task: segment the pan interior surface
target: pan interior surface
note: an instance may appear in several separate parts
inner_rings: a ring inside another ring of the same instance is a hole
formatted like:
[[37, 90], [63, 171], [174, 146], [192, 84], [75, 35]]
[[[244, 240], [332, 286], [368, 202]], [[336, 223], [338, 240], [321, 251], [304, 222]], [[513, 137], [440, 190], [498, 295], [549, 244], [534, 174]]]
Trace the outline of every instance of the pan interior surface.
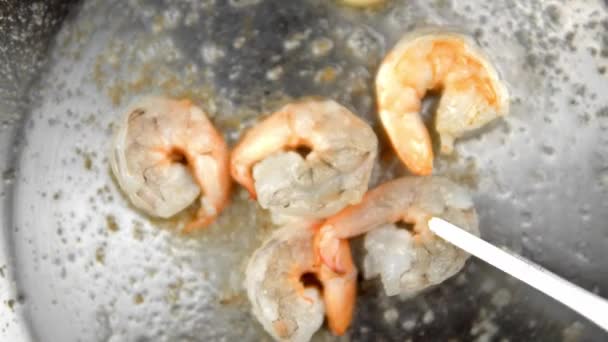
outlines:
[[[276, 0], [102, 1], [86, 0], [75, 6], [52, 41], [47, 63], [26, 95], [30, 100], [22, 111], [14, 172], [3, 175], [10, 184], [10, 225], [5, 229], [14, 259], [13, 271], [21, 297], [15, 307], [27, 320], [32, 339], [48, 341], [257, 341], [269, 338], [253, 317], [242, 285], [247, 259], [274, 228], [267, 213], [250, 201], [244, 189], [235, 190], [231, 205], [212, 226], [193, 236], [183, 237], [172, 230], [183, 216], [168, 221], [151, 219], [131, 206], [111, 175], [108, 157], [113, 130], [125, 107], [134, 99], [151, 93], [188, 98], [205, 110], [231, 146], [261, 116], [298, 97], [319, 95], [335, 99], [365, 119], [379, 135], [382, 147], [370, 187], [407, 172], [392, 154], [376, 115], [373, 80], [381, 59], [404, 33], [425, 27], [446, 27], [472, 36], [500, 72], [511, 93], [511, 114], [479, 132], [456, 143], [456, 156], [436, 159], [435, 171], [471, 188], [480, 218], [481, 235], [488, 240], [515, 251], [602, 296], [608, 297], [608, 97], [608, 9], [603, 1], [540, 2], [520, 1], [390, 1], [372, 9], [353, 9], [331, 0], [283, 1]], [[471, 260], [459, 275], [415, 298], [386, 297], [377, 280], [361, 280], [355, 320], [345, 339], [358, 340], [597, 340], [606, 335], [579, 316], [477, 260]], [[334, 338], [323, 328], [313, 339], [330, 341]]]

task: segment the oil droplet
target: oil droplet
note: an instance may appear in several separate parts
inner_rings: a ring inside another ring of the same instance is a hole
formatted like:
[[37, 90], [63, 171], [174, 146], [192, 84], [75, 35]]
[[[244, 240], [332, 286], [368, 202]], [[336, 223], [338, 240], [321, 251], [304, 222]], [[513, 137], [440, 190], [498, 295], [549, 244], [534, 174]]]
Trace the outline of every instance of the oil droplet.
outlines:
[[591, 216], [589, 207], [588, 206], [584, 206], [579, 209], [580, 216], [582, 221], [587, 222], [591, 220]]
[[528, 211], [522, 211], [521, 215], [522, 217], [521, 227], [524, 228], [530, 228], [532, 225], [532, 213]]
[[110, 325], [108, 314], [104, 311], [98, 311], [95, 316], [95, 321], [96, 325], [95, 329], [95, 333], [97, 340], [102, 341], [109, 341], [112, 335], [112, 331]]
[[2, 180], [3, 178], [4, 183], [8, 185], [13, 183], [15, 178], [15, 170], [11, 168], [6, 170], [5, 170], [2, 175]]
[[531, 242], [529, 237], [527, 233], [523, 232], [522, 235], [521, 240], [523, 245], [527, 247], [530, 243]]
[[484, 280], [481, 286], [481, 290], [484, 292], [491, 292], [496, 287], [496, 283], [494, 279], [488, 278]]
[[503, 288], [496, 291], [492, 297], [491, 302], [495, 307], [500, 308], [501, 308], [508, 305], [511, 301], [511, 294], [508, 290]]
[[333, 41], [327, 38], [323, 37], [321, 38], [315, 39], [311, 44], [311, 48], [313, 56], [317, 57], [321, 57], [325, 56], [333, 49], [334, 45]]
[[407, 331], [413, 331], [416, 326], [416, 320], [414, 319], [408, 319], [401, 323], [402, 328], [406, 330]]
[[242, 48], [246, 41], [246, 39], [244, 36], [240, 36], [235, 39], [233, 43], [233, 47], [236, 49], [238, 49]]
[[584, 326], [580, 322], [576, 321], [562, 330], [562, 341], [567, 342], [572, 342], [581, 340], [581, 336], [584, 330]]
[[209, 44], [204, 46], [201, 48], [201, 54], [203, 58], [204, 61], [209, 64], [213, 64], [225, 56], [225, 52], [219, 47], [213, 44]]
[[551, 146], [543, 144], [542, 146], [541, 144], [541, 149], [542, 153], [543, 153], [548, 156], [552, 156], [555, 152], [555, 149]]
[[392, 325], [397, 321], [399, 317], [399, 312], [394, 308], [392, 308], [385, 311], [383, 317], [384, 315], [384, 320], [390, 325]]
[[422, 319], [422, 322], [425, 324], [429, 324], [433, 322], [435, 318], [434, 312], [431, 310], [427, 310], [424, 315]]
[[375, 63], [379, 60], [384, 51], [382, 39], [370, 29], [356, 28], [347, 39], [346, 44], [347, 50], [356, 58], [367, 62], [371, 64]]
[[283, 67], [281, 66], [277, 66], [271, 69], [266, 72], [266, 78], [271, 81], [275, 81], [279, 79], [280, 79], [283, 74]]

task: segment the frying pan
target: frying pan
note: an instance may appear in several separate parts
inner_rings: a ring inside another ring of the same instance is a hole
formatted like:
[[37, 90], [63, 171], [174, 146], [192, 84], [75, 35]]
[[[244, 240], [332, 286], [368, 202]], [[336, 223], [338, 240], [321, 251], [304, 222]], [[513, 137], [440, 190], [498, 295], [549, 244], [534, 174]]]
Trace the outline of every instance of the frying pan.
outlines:
[[[206, 110], [231, 144], [260, 116], [297, 97], [319, 95], [330, 97], [349, 107], [374, 127], [384, 145], [372, 186], [406, 171], [391, 154], [374, 111], [373, 77], [382, 57], [402, 34], [426, 25], [448, 27], [473, 36], [500, 71], [512, 94], [510, 116], [458, 142], [456, 157], [436, 159], [436, 171], [472, 189], [484, 238], [530, 258], [556, 273], [604, 297], [608, 296], [608, 77], [608, 13], [606, 1], [389, 1], [373, 9], [353, 9], [329, 0], [273, 1], [269, 0], [99, 1], [37, 1], [1, 0], [0, 9], [0, 160], [3, 172], [0, 247], [0, 341], [256, 341], [269, 339], [250, 313], [242, 288], [244, 262], [272, 227], [266, 214], [248, 201], [243, 190], [235, 191], [233, 203], [217, 224], [196, 236], [184, 237], [171, 231], [172, 221], [151, 220], [129, 206], [112, 179], [107, 162], [108, 141], [121, 108], [138, 95], [154, 93], [190, 98]], [[415, 298], [386, 297], [377, 280], [362, 280], [353, 326], [342, 340], [366, 340], [591, 341], [606, 340], [605, 333], [564, 307], [478, 261], [471, 259], [460, 274]], [[337, 340], [323, 329], [315, 340]], [[424, 103], [432, 112], [432, 98]]]

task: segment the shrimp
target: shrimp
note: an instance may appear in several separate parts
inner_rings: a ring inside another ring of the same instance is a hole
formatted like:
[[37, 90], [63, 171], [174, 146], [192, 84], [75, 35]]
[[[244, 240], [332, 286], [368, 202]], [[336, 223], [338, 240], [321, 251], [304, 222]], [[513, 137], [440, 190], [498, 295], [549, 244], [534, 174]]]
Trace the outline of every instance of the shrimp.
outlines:
[[113, 140], [111, 158], [111, 168], [119, 185], [134, 206], [152, 216], [163, 218], [168, 218], [188, 207], [200, 196], [200, 207], [194, 219], [184, 227], [184, 231], [188, 232], [210, 224], [228, 203], [231, 185], [231, 181], [228, 171], [228, 161], [229, 155], [226, 143], [202, 110], [187, 100], [177, 100], [161, 97], [148, 97], [135, 102], [127, 109]]
[[[370, 126], [347, 109], [332, 100], [306, 99], [285, 106], [248, 131], [234, 149], [231, 155], [231, 171], [233, 178], [247, 189], [253, 198], [257, 198], [261, 206], [276, 214], [306, 218], [324, 218], [336, 213], [347, 205], [359, 202], [367, 189], [373, 165], [377, 152], [377, 138]], [[309, 148], [308, 154], [304, 156], [297, 152], [297, 148]]]
[[[277, 340], [286, 341], [308, 341], [323, 323], [323, 315], [327, 316], [329, 328], [336, 335], [344, 334], [351, 322], [355, 304], [357, 271], [353, 263], [349, 245], [346, 240], [340, 241], [337, 251], [344, 262], [345, 270], [342, 274], [337, 274], [324, 265], [316, 262], [313, 244], [315, 234], [314, 226], [297, 224], [277, 229], [271, 236], [252, 256], [247, 266], [245, 285], [254, 314], [265, 330]], [[314, 276], [321, 285], [321, 289], [306, 282], [307, 276]]]
[[433, 152], [430, 137], [420, 115], [422, 99], [428, 91], [441, 91], [441, 96], [435, 119], [435, 127], [440, 139], [440, 151], [443, 155], [452, 153], [454, 140], [473, 130], [480, 128], [494, 119], [507, 114], [509, 106], [508, 92], [493, 67], [470, 39], [456, 33], [447, 33], [426, 32], [406, 35], [385, 58], [381, 64], [376, 77], [376, 89], [379, 115], [385, 130], [399, 157], [414, 174], [427, 175], [432, 172], [433, 162]]
[[[368, 192], [361, 203], [347, 208], [327, 220], [320, 229], [319, 235], [315, 247], [324, 263], [338, 272], [349, 266], [349, 260], [342, 262], [339, 247], [342, 240], [366, 233], [364, 245], [367, 251], [364, 261], [364, 277], [370, 278], [380, 275], [387, 295], [403, 294], [412, 295], [430, 286], [440, 283], [458, 272], [464, 265], [468, 254], [433, 234], [428, 227], [428, 220], [435, 215], [456, 224], [473, 234], [479, 236], [477, 216], [471, 199], [467, 191], [449, 180], [441, 177], [403, 177], [383, 184]], [[400, 222], [414, 225], [410, 230], [397, 228]]]

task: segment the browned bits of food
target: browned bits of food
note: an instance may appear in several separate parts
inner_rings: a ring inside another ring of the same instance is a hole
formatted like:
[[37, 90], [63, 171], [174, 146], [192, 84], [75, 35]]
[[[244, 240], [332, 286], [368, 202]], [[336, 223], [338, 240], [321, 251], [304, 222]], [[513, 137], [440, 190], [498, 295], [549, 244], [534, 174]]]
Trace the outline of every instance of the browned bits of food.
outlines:
[[95, 258], [98, 263], [103, 265], [104, 263], [105, 265], [105, 248], [102, 247], [98, 247], [95, 252]]
[[91, 157], [89, 155], [85, 155], [84, 158], [84, 167], [86, 170], [90, 170], [92, 169], [93, 163]]
[[119, 227], [117, 223], [114, 215], [107, 215], [106, 218], [106, 225], [108, 230], [112, 232], [115, 232], [119, 230]]

